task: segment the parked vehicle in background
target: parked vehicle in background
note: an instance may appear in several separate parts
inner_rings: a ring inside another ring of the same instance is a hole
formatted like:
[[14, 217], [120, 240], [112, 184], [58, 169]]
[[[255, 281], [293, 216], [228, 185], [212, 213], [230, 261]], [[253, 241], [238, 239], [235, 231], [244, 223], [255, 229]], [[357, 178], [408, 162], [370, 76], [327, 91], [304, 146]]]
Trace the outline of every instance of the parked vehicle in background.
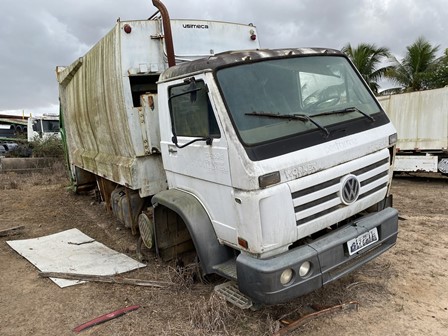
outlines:
[[57, 72], [60, 90], [62, 133], [66, 146], [74, 189], [98, 188], [105, 203], [124, 224], [164, 260], [178, 259], [191, 250], [196, 251], [203, 274], [216, 273], [232, 281], [216, 290], [233, 302], [271, 304], [284, 302], [309, 292], [345, 275], [386, 251], [395, 244], [398, 228], [398, 212], [391, 207], [390, 187], [395, 151], [396, 131], [372, 93], [347, 57], [339, 51], [324, 48], [260, 49], [254, 26], [207, 21], [170, 20], [165, 7], [157, 0], [153, 0], [163, 17], [150, 20], [120, 22], [84, 56], [67, 67], [58, 67]]
[[0, 145], [3, 149], [1, 155], [13, 157], [25, 157], [47, 155], [51, 155], [48, 151], [57, 147], [61, 147], [60, 143], [61, 135], [59, 131], [59, 115], [55, 114], [45, 114], [40, 116], [19, 116], [3, 115], [0, 119]]
[[47, 139], [51, 137], [55, 137], [60, 138], [59, 115], [55, 114], [44, 114], [41, 116], [29, 117], [27, 127], [27, 138], [29, 142], [38, 140], [43, 140]]
[[395, 171], [402, 172], [438, 172], [444, 174], [448, 174], [448, 87], [445, 88], [377, 97], [380, 103], [397, 129], [398, 136], [397, 149], [397, 154], [395, 158]]

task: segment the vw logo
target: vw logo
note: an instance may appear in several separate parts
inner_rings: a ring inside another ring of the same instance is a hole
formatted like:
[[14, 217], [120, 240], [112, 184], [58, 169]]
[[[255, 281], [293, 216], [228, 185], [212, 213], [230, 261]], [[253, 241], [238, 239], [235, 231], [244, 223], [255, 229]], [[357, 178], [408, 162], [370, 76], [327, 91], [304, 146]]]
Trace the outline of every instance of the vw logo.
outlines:
[[340, 195], [342, 202], [346, 205], [348, 205], [354, 203], [358, 198], [360, 191], [360, 183], [355, 175], [346, 175], [341, 181], [341, 186]]

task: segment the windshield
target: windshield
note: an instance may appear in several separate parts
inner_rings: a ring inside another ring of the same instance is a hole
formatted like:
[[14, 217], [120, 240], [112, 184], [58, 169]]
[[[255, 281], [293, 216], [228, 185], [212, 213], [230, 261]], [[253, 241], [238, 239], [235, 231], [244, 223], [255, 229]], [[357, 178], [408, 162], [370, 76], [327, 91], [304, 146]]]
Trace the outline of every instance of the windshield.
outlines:
[[289, 136], [295, 134], [326, 131], [329, 126], [354, 119], [364, 118], [368, 121], [374, 121], [371, 115], [380, 111], [378, 105], [347, 60], [340, 56], [308, 56], [283, 59], [269, 60], [220, 69], [217, 73], [217, 77], [225, 102], [242, 141], [247, 145], [252, 145]]
[[52, 132], [56, 133], [60, 131], [59, 126], [59, 120], [42, 120], [43, 127], [43, 131], [46, 132]]

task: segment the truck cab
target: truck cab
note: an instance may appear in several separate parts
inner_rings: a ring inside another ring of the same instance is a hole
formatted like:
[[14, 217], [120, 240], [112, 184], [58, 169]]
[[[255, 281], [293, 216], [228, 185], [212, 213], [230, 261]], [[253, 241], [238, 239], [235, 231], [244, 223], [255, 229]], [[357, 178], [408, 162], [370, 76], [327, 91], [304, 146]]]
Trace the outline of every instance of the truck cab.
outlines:
[[[222, 270], [220, 265], [210, 265], [210, 269], [236, 280], [241, 291], [257, 301], [267, 303], [278, 303], [306, 293], [347, 273], [393, 246], [397, 236], [397, 211], [391, 208], [390, 190], [396, 133], [384, 112], [346, 56], [336, 50], [324, 49], [285, 49], [231, 52], [173, 67], [163, 73], [158, 84], [161, 152], [169, 189], [196, 199], [204, 209], [219, 243], [238, 252], [230, 260], [223, 257], [227, 272]], [[195, 218], [184, 218], [191, 232], [197, 231]], [[156, 195], [152, 202], [157, 207], [163, 198]], [[231, 262], [235, 267], [228, 271]]]
[[40, 140], [46, 140], [52, 137], [60, 139], [61, 138], [60, 134], [59, 117], [57, 114], [45, 114], [41, 116], [29, 117], [28, 119], [27, 134], [27, 138], [29, 142]]

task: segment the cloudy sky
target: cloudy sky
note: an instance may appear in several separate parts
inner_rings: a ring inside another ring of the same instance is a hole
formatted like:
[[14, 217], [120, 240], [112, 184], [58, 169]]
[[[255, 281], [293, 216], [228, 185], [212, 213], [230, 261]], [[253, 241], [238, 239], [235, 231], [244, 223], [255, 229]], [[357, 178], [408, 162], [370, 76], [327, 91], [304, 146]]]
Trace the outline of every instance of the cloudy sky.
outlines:
[[[415, 41], [418, 36], [423, 36], [434, 45], [440, 45], [441, 52], [448, 47], [448, 8], [446, 0], [231, 0], [224, 1], [208, 0], [163, 0], [172, 18], [205, 19], [245, 23], [252, 23], [257, 26], [259, 40], [263, 48], [300, 47], [329, 47], [339, 49], [349, 42], [353, 46], [365, 42], [387, 47], [400, 59], [406, 51], [406, 47]], [[156, 11], [151, 0], [124, 0], [120, 1], [92, 0], [19, 0], [13, 1], [1, 0], [2, 24], [0, 30], [0, 113], [10, 110], [28, 113], [57, 112], [58, 92], [55, 71], [56, 65], [68, 65], [83, 54], [114, 26], [117, 19], [145, 19]]]

